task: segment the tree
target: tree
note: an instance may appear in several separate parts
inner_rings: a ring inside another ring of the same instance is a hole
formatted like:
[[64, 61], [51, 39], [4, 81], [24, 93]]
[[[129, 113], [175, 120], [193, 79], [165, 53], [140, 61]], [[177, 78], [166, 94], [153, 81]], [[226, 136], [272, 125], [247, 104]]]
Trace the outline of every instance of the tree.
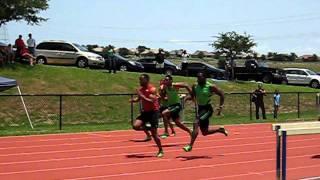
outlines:
[[46, 10], [49, 6], [48, 4], [48, 0], [1, 0], [0, 3], [0, 27], [8, 22], [13, 21], [19, 21], [23, 20], [32, 25], [36, 24], [37, 26], [40, 22], [48, 20], [45, 18], [41, 17], [36, 14], [39, 14], [41, 10], [42, 11]]
[[90, 50], [90, 53], [93, 49], [99, 47], [98, 45], [86, 45], [86, 46], [89, 52]]
[[262, 54], [261, 56], [261, 60], [265, 61], [267, 59], [265, 54]]
[[200, 51], [197, 56], [198, 58], [203, 59], [205, 56], [204, 52]]
[[240, 55], [243, 53], [252, 53], [252, 48], [257, 45], [256, 44], [253, 40], [251, 36], [245, 33], [242, 35], [232, 31], [233, 32], [220, 33], [218, 37], [217, 35], [217, 40], [211, 45], [220, 53], [225, 53], [227, 58], [230, 58], [232, 62], [231, 61], [232, 67], [232, 79], [234, 79], [234, 66], [233, 68], [234, 61], [238, 55]]
[[140, 44], [137, 48], [137, 52], [138, 50], [139, 55], [146, 50], [150, 50], [150, 48], [145, 47], [147, 46], [142, 46]]
[[313, 59], [311, 60], [315, 62], [319, 60], [318, 56], [315, 54], [313, 54], [311, 59]]
[[291, 52], [289, 58], [288, 56], [289, 60], [290, 61], [295, 61], [297, 58], [298, 57], [295, 53]]
[[130, 50], [126, 48], [119, 48], [118, 53], [122, 56], [126, 56], [130, 54]]

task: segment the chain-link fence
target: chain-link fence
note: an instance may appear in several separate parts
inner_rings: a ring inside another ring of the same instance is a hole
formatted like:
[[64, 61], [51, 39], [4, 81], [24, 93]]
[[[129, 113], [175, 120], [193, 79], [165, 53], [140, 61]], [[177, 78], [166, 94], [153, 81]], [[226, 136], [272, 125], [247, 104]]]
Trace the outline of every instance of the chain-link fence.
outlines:
[[[24, 99], [31, 121], [36, 128], [56, 129], [75, 128], [79, 125], [83, 125], [83, 127], [102, 126], [104, 130], [110, 127], [125, 127], [129, 128], [140, 110], [139, 104], [131, 104], [128, 100], [136, 95], [132, 94], [61, 94], [55, 95], [21, 95]], [[283, 119], [292, 119], [301, 118], [306, 119], [311, 118], [316, 119], [320, 114], [320, 102], [319, 93], [301, 92], [287, 92], [289, 93], [281, 92], [281, 104], [279, 113], [279, 117]], [[255, 105], [251, 101], [252, 94], [248, 93], [225, 93], [225, 104], [222, 116], [211, 118], [217, 123], [241, 123], [241, 121], [255, 120]], [[21, 102], [20, 95], [0, 95], [0, 129], [30, 127], [25, 111]], [[192, 123], [195, 117], [195, 109], [192, 101], [189, 101], [184, 104], [184, 109], [182, 115], [184, 122]], [[264, 98], [264, 102], [267, 115], [267, 119], [273, 119], [273, 93], [268, 93]], [[212, 101], [213, 106], [218, 107], [219, 100], [219, 96], [214, 96]]]

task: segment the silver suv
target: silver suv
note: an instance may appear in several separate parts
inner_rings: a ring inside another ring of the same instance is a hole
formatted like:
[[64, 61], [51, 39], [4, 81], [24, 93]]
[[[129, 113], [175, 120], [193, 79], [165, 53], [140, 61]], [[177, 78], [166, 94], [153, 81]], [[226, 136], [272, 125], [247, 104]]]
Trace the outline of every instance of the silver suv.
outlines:
[[104, 67], [105, 62], [103, 57], [97, 54], [89, 52], [86, 48], [77, 44], [63, 41], [46, 41], [39, 44], [38, 44], [35, 51], [36, 59], [38, 64], [50, 64], [71, 65], [75, 65], [81, 68], [83, 68], [89, 66], [95, 66]]
[[314, 72], [308, 69], [292, 68], [284, 68], [285, 72], [286, 70], [286, 75], [288, 80], [288, 84], [293, 84], [308, 85], [312, 87], [313, 88], [319, 88], [320, 86], [320, 76], [318, 75]]

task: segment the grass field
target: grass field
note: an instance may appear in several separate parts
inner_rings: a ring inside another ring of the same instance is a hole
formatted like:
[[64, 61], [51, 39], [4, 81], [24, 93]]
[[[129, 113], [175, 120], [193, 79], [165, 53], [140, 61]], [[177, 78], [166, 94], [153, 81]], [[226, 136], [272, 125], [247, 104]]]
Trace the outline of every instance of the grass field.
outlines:
[[[68, 132], [125, 129], [130, 128], [130, 103], [128, 103], [129, 96], [108, 97], [102, 96], [73, 96], [63, 97], [63, 131], [58, 131], [59, 109], [59, 97], [55, 96], [39, 96], [35, 97], [24, 97], [36, 130], [31, 130], [18, 97], [0, 97], [0, 117], [3, 121], [0, 124], [0, 135], [34, 134], [41, 133]], [[124, 72], [120, 72], [116, 74], [110, 74], [106, 73], [102, 70], [82, 69], [72, 67], [52, 66], [41, 66], [31, 67], [18, 64], [1, 69], [1, 76], [17, 79], [20, 86], [24, 94], [79, 94], [86, 93], [90, 94], [103, 93], [134, 93], [138, 85], [138, 81], [139, 73]], [[250, 106], [248, 95], [235, 95], [229, 93], [241, 92], [245, 93], [252, 92], [256, 87], [256, 83], [239, 81], [240, 82], [234, 82], [219, 81], [215, 82], [226, 94], [225, 108], [223, 117], [214, 117], [212, 123], [217, 124], [231, 124], [261, 122], [249, 119]], [[280, 120], [293, 119], [297, 118], [297, 94], [283, 94]], [[319, 112], [315, 105], [315, 94], [301, 94], [301, 117], [307, 119], [315, 118]], [[303, 87], [268, 84], [264, 84], [264, 88], [269, 92], [273, 92], [276, 88], [281, 92], [319, 92], [319, 90]], [[268, 95], [265, 100], [268, 117], [268, 121], [272, 121], [272, 95]], [[192, 121], [194, 116], [193, 109], [193, 105], [189, 103], [186, 107], [185, 115], [186, 121]], [[182, 77], [178, 76], [174, 77], [175, 81], [184, 81], [191, 85], [197, 79], [190, 77]], [[156, 85], [163, 76], [152, 73], [151, 80]], [[16, 90], [12, 89], [4, 93], [6, 94], [16, 94]], [[138, 115], [138, 106], [134, 105], [134, 116]], [[214, 102], [218, 102], [217, 97], [215, 97]]]

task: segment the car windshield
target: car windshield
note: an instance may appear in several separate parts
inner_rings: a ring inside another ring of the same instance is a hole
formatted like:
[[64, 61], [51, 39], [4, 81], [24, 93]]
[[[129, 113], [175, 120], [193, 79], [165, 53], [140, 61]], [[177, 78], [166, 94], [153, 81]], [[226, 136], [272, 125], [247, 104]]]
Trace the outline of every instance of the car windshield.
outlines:
[[269, 67], [269, 65], [267, 63], [263, 62], [258, 62], [258, 66], [261, 67]]
[[212, 65], [206, 63], [202, 63], [208, 67], [215, 69], [218, 69]]
[[128, 59], [123, 57], [124, 56], [122, 56], [118, 54], [115, 54], [113, 55], [119, 59], [128, 61]]
[[316, 73], [310, 70], [306, 70], [306, 72], [310, 75], [318, 75]]
[[170, 61], [165, 59], [165, 61], [164, 59], [165, 63], [169, 65], [176, 66], [176, 64], [174, 64], [174, 63]]
[[82, 46], [78, 44], [73, 43], [74, 47], [75, 46], [82, 51], [87, 52], [89, 52], [87, 48], [84, 46]]

